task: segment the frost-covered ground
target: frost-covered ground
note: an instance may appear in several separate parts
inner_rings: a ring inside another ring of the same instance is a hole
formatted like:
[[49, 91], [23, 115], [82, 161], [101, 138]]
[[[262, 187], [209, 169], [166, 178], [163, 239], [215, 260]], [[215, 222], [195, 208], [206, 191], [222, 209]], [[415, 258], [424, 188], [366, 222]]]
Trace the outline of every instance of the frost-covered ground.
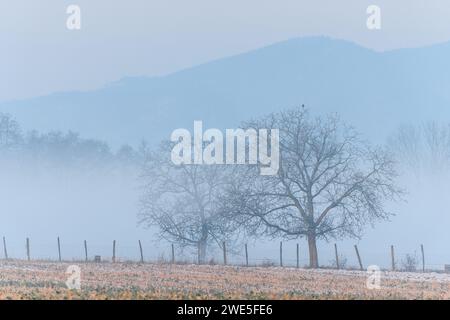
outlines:
[[[450, 274], [441, 272], [403, 272], [381, 271], [380, 274], [382, 280], [396, 280], [407, 281], [430, 282], [437, 282], [450, 283]], [[350, 270], [340, 270], [322, 269], [317, 270], [303, 270], [304, 272], [308, 272], [319, 273], [330, 276], [338, 274], [339, 275], [347, 276], [352, 277], [363, 277], [367, 278], [369, 272], [365, 272]]]
[[[272, 267], [238, 267], [156, 264], [106, 263], [71, 263], [4, 261], [0, 263], [0, 299], [7, 299], [259, 299], [441, 299], [450, 299], [450, 275], [434, 273], [381, 272], [380, 288], [369, 290], [366, 285], [367, 272], [340, 270], [312, 270]], [[65, 284], [70, 275], [66, 273], [68, 266], [77, 264], [81, 271], [81, 290], [69, 290]]]

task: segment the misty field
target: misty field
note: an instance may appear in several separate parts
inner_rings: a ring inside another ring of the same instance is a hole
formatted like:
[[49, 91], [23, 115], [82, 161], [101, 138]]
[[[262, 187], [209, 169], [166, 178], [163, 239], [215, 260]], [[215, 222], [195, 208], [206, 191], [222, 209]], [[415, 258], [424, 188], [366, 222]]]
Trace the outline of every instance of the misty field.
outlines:
[[380, 290], [370, 290], [366, 288], [366, 272], [355, 271], [316, 270], [270, 267], [248, 267], [153, 264], [112, 263], [80, 263], [81, 273], [81, 290], [69, 290], [65, 284], [69, 276], [66, 272], [71, 263], [7, 261], [0, 263], [0, 299], [450, 299], [450, 275], [433, 273], [382, 273]]

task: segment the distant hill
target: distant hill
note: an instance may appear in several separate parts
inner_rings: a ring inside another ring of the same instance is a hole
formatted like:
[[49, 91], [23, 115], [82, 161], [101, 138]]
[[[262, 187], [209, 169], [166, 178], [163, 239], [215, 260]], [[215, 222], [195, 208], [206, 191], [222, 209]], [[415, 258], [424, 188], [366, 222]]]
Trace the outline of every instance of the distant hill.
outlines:
[[83, 136], [103, 139], [115, 145], [128, 142], [134, 144], [145, 138], [153, 142], [168, 137], [173, 129], [181, 127], [191, 128], [194, 120], [203, 120], [205, 127], [234, 128], [243, 120], [280, 109], [303, 104], [318, 113], [337, 112], [347, 121], [354, 125], [370, 137], [382, 139], [400, 123], [421, 121], [427, 119], [450, 120], [450, 43], [415, 49], [404, 49], [380, 53], [359, 46], [349, 42], [321, 37], [312, 37], [289, 40], [243, 54], [211, 62], [162, 77], [125, 78], [98, 90], [86, 92], [64, 92], [22, 101], [16, 101], [0, 104], [0, 112], [7, 112], [16, 117], [25, 129], [36, 129], [45, 131], [53, 129], [79, 131]]

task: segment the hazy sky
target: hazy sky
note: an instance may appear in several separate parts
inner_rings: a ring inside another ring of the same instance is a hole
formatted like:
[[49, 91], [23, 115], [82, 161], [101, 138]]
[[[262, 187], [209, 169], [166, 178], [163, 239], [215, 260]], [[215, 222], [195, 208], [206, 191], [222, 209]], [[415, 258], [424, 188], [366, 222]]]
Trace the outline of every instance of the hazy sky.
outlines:
[[[314, 0], [229, 0], [225, 1], [213, 0], [70, 0], [0, 0], [0, 101], [36, 96], [63, 90], [82, 90], [94, 88], [126, 76], [145, 75], [149, 76], [164, 74], [211, 60], [235, 54], [294, 37], [313, 35], [323, 35], [350, 40], [377, 50], [420, 46], [450, 40], [450, 4], [448, 0]], [[69, 31], [66, 27], [66, 10], [69, 4], [78, 4], [81, 9], [82, 26], [80, 31]], [[369, 31], [366, 26], [366, 9], [371, 3], [381, 7], [382, 30]]]

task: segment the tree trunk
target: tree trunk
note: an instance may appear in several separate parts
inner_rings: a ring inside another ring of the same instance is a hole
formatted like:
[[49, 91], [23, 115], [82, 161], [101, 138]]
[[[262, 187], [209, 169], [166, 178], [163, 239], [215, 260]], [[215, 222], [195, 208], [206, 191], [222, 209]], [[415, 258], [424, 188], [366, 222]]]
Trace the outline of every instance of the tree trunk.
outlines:
[[198, 263], [200, 264], [204, 264], [206, 261], [206, 249], [207, 245], [206, 241], [199, 241], [198, 244]]
[[316, 239], [316, 235], [314, 234], [309, 234], [308, 237], [309, 256], [310, 264], [310, 268], [318, 268], [319, 266], [318, 259], [318, 255]]

